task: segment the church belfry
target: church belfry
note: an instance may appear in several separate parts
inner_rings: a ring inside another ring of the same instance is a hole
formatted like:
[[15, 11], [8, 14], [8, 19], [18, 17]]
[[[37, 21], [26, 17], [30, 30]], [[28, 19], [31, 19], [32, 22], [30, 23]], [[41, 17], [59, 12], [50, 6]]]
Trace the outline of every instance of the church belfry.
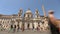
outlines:
[[40, 17], [38, 10], [39, 9], [36, 9], [35, 14], [35, 18], [36, 18]]
[[18, 16], [21, 17], [22, 17], [22, 13], [23, 11], [21, 8], [18, 13]]

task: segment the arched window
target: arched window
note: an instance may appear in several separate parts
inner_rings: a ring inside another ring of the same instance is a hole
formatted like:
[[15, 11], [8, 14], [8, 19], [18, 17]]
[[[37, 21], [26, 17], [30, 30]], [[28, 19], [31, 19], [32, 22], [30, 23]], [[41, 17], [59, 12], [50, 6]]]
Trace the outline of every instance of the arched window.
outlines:
[[28, 17], [30, 17], [29, 14]]

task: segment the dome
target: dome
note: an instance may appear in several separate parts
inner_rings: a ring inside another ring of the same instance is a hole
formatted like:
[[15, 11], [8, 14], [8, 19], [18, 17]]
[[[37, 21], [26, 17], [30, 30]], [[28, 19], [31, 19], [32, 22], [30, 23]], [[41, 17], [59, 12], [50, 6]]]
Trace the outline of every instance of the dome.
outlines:
[[32, 13], [30, 9], [29, 9], [25, 12], [28, 13]]

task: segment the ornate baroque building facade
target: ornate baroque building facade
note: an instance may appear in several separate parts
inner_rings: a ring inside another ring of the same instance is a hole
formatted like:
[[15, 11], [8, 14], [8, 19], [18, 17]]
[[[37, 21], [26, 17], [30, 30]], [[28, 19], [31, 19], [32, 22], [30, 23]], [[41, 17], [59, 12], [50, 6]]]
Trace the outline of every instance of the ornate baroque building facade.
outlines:
[[46, 29], [44, 30], [48, 29], [49, 25], [48, 24], [48, 17], [40, 16], [39, 13], [38, 9], [35, 10], [35, 14], [32, 13], [30, 9], [28, 9], [22, 16], [23, 10], [21, 8], [18, 13], [19, 14], [8, 15], [4, 15], [0, 14], [0, 27], [4, 28], [4, 29], [8, 30], [12, 27], [18, 29], [19, 28], [20, 29], [24, 28], [25, 29], [37, 29], [38, 25], [39, 26], [41, 31], [42, 30]]

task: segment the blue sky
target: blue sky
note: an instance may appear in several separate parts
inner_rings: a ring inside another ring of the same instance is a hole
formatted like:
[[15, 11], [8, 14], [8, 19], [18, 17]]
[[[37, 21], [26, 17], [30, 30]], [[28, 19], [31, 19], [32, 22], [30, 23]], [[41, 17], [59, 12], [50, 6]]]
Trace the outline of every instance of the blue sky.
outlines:
[[0, 0], [0, 14], [4, 14], [8, 15], [13, 14], [17, 14], [20, 8], [22, 8], [24, 12], [25, 12], [29, 7], [32, 12], [33, 13], [34, 13], [36, 8], [38, 8], [38, 9], [40, 13], [40, 15], [43, 15], [42, 8], [42, 4], [44, 4], [45, 9], [48, 16], [48, 10], [54, 10], [55, 14], [54, 14], [57, 19], [60, 19], [60, 14], [59, 16], [60, 12], [60, 0]]

